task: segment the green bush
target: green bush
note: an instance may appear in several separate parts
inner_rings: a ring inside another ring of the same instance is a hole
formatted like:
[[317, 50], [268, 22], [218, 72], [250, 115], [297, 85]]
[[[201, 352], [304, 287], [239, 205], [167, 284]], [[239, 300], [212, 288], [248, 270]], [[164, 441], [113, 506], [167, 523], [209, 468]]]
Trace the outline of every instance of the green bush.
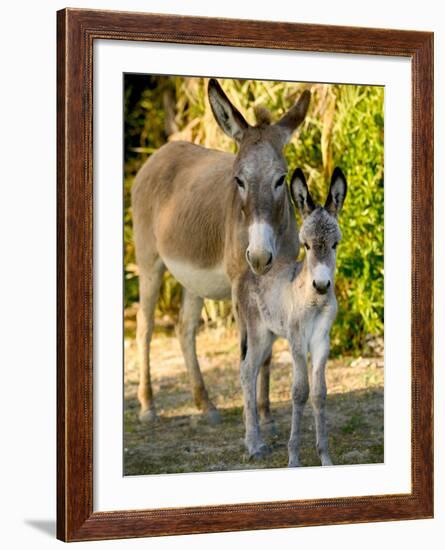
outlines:
[[[306, 119], [284, 151], [291, 171], [298, 166], [303, 169], [314, 197], [321, 202], [325, 199], [332, 169], [340, 165], [348, 180], [348, 195], [340, 219], [343, 238], [338, 250], [336, 289], [339, 306], [339, 313], [332, 331], [333, 353], [361, 352], [366, 335], [383, 335], [383, 231], [384, 197], [383, 174], [384, 147], [383, 88], [374, 86], [313, 84], [311, 105]], [[138, 299], [137, 268], [134, 263], [131, 221], [130, 190], [135, 174], [146, 158], [169, 139], [181, 139], [224, 150], [235, 151], [235, 145], [218, 127], [213, 118], [206, 96], [206, 78], [154, 77], [139, 75], [126, 75], [125, 86], [125, 305], [129, 306]], [[260, 104], [269, 108], [275, 121], [294, 104], [305, 85], [300, 84], [268, 81], [222, 80], [222, 87], [251, 124], [255, 122], [254, 108]], [[180, 301], [180, 287], [168, 273], [164, 280], [158, 307], [158, 314], [177, 315]], [[206, 320], [224, 324], [232, 319], [230, 304], [208, 301], [204, 313]]]

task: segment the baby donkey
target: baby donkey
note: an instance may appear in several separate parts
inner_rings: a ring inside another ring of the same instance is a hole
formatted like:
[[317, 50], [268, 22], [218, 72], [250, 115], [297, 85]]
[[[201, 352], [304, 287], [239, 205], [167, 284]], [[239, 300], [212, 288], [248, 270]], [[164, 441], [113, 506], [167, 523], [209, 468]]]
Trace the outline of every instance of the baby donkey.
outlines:
[[248, 271], [235, 290], [235, 300], [241, 339], [241, 381], [244, 400], [245, 442], [250, 458], [260, 458], [269, 451], [261, 436], [257, 407], [257, 378], [261, 366], [271, 353], [273, 341], [278, 337], [285, 337], [289, 343], [293, 361], [292, 418], [290, 439], [288, 445], [290, 467], [299, 466], [300, 429], [303, 410], [309, 394], [309, 386], [306, 354], [310, 353], [312, 366], [311, 399], [315, 420], [317, 449], [322, 465], [332, 465], [328, 450], [328, 442], [325, 411], [326, 394], [325, 369], [330, 347], [329, 333], [337, 312], [337, 305], [334, 289], [334, 276], [336, 260], [336, 249], [341, 237], [337, 216], [343, 205], [347, 191], [345, 175], [336, 167], [332, 175], [329, 193], [324, 207], [315, 205], [309, 192], [303, 172], [299, 169], [294, 171], [290, 187], [291, 196], [301, 213], [303, 221], [300, 231], [300, 242], [304, 244], [306, 251], [304, 260], [299, 262], [277, 259], [270, 271], [259, 277]]

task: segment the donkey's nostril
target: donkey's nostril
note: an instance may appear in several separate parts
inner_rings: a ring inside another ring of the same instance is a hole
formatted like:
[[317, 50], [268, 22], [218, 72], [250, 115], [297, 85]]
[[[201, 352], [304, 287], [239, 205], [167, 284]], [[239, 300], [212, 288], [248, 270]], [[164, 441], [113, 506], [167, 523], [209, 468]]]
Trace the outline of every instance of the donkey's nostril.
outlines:
[[266, 266], [270, 266], [272, 263], [273, 256], [271, 252], [269, 258], [267, 261]]
[[324, 281], [319, 281], [313, 280], [312, 285], [316, 291], [320, 294], [326, 294], [330, 286], [331, 282], [330, 280]]
[[247, 248], [246, 255], [247, 258], [250, 262], [250, 253], [248, 249]]

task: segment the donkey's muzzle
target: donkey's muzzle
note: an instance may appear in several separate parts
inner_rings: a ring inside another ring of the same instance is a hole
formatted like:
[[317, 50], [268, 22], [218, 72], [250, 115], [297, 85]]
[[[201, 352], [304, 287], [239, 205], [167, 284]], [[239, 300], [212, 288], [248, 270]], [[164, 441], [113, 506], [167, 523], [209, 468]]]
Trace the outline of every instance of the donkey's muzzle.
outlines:
[[313, 280], [312, 284], [315, 290], [320, 294], [326, 294], [331, 284], [331, 280], [323, 281], [317, 280]]
[[273, 261], [273, 256], [272, 252], [268, 251], [256, 252], [254, 253], [247, 249], [246, 254], [246, 258], [249, 265], [252, 271], [257, 275], [262, 275], [266, 273], [271, 268]]

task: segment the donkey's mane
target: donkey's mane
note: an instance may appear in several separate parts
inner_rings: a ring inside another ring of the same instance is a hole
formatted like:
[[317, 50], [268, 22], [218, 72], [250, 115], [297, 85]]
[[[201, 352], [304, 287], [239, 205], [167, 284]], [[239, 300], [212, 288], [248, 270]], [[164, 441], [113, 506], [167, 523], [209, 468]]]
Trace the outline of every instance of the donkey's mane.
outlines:
[[272, 120], [271, 114], [269, 110], [265, 107], [260, 105], [254, 107], [254, 109], [257, 126], [261, 126], [270, 125]]
[[301, 228], [300, 235], [303, 241], [306, 238], [317, 236], [321, 240], [325, 240], [331, 236], [336, 236], [340, 239], [340, 232], [336, 218], [331, 215], [325, 208], [318, 204], [311, 214], [305, 219]]

